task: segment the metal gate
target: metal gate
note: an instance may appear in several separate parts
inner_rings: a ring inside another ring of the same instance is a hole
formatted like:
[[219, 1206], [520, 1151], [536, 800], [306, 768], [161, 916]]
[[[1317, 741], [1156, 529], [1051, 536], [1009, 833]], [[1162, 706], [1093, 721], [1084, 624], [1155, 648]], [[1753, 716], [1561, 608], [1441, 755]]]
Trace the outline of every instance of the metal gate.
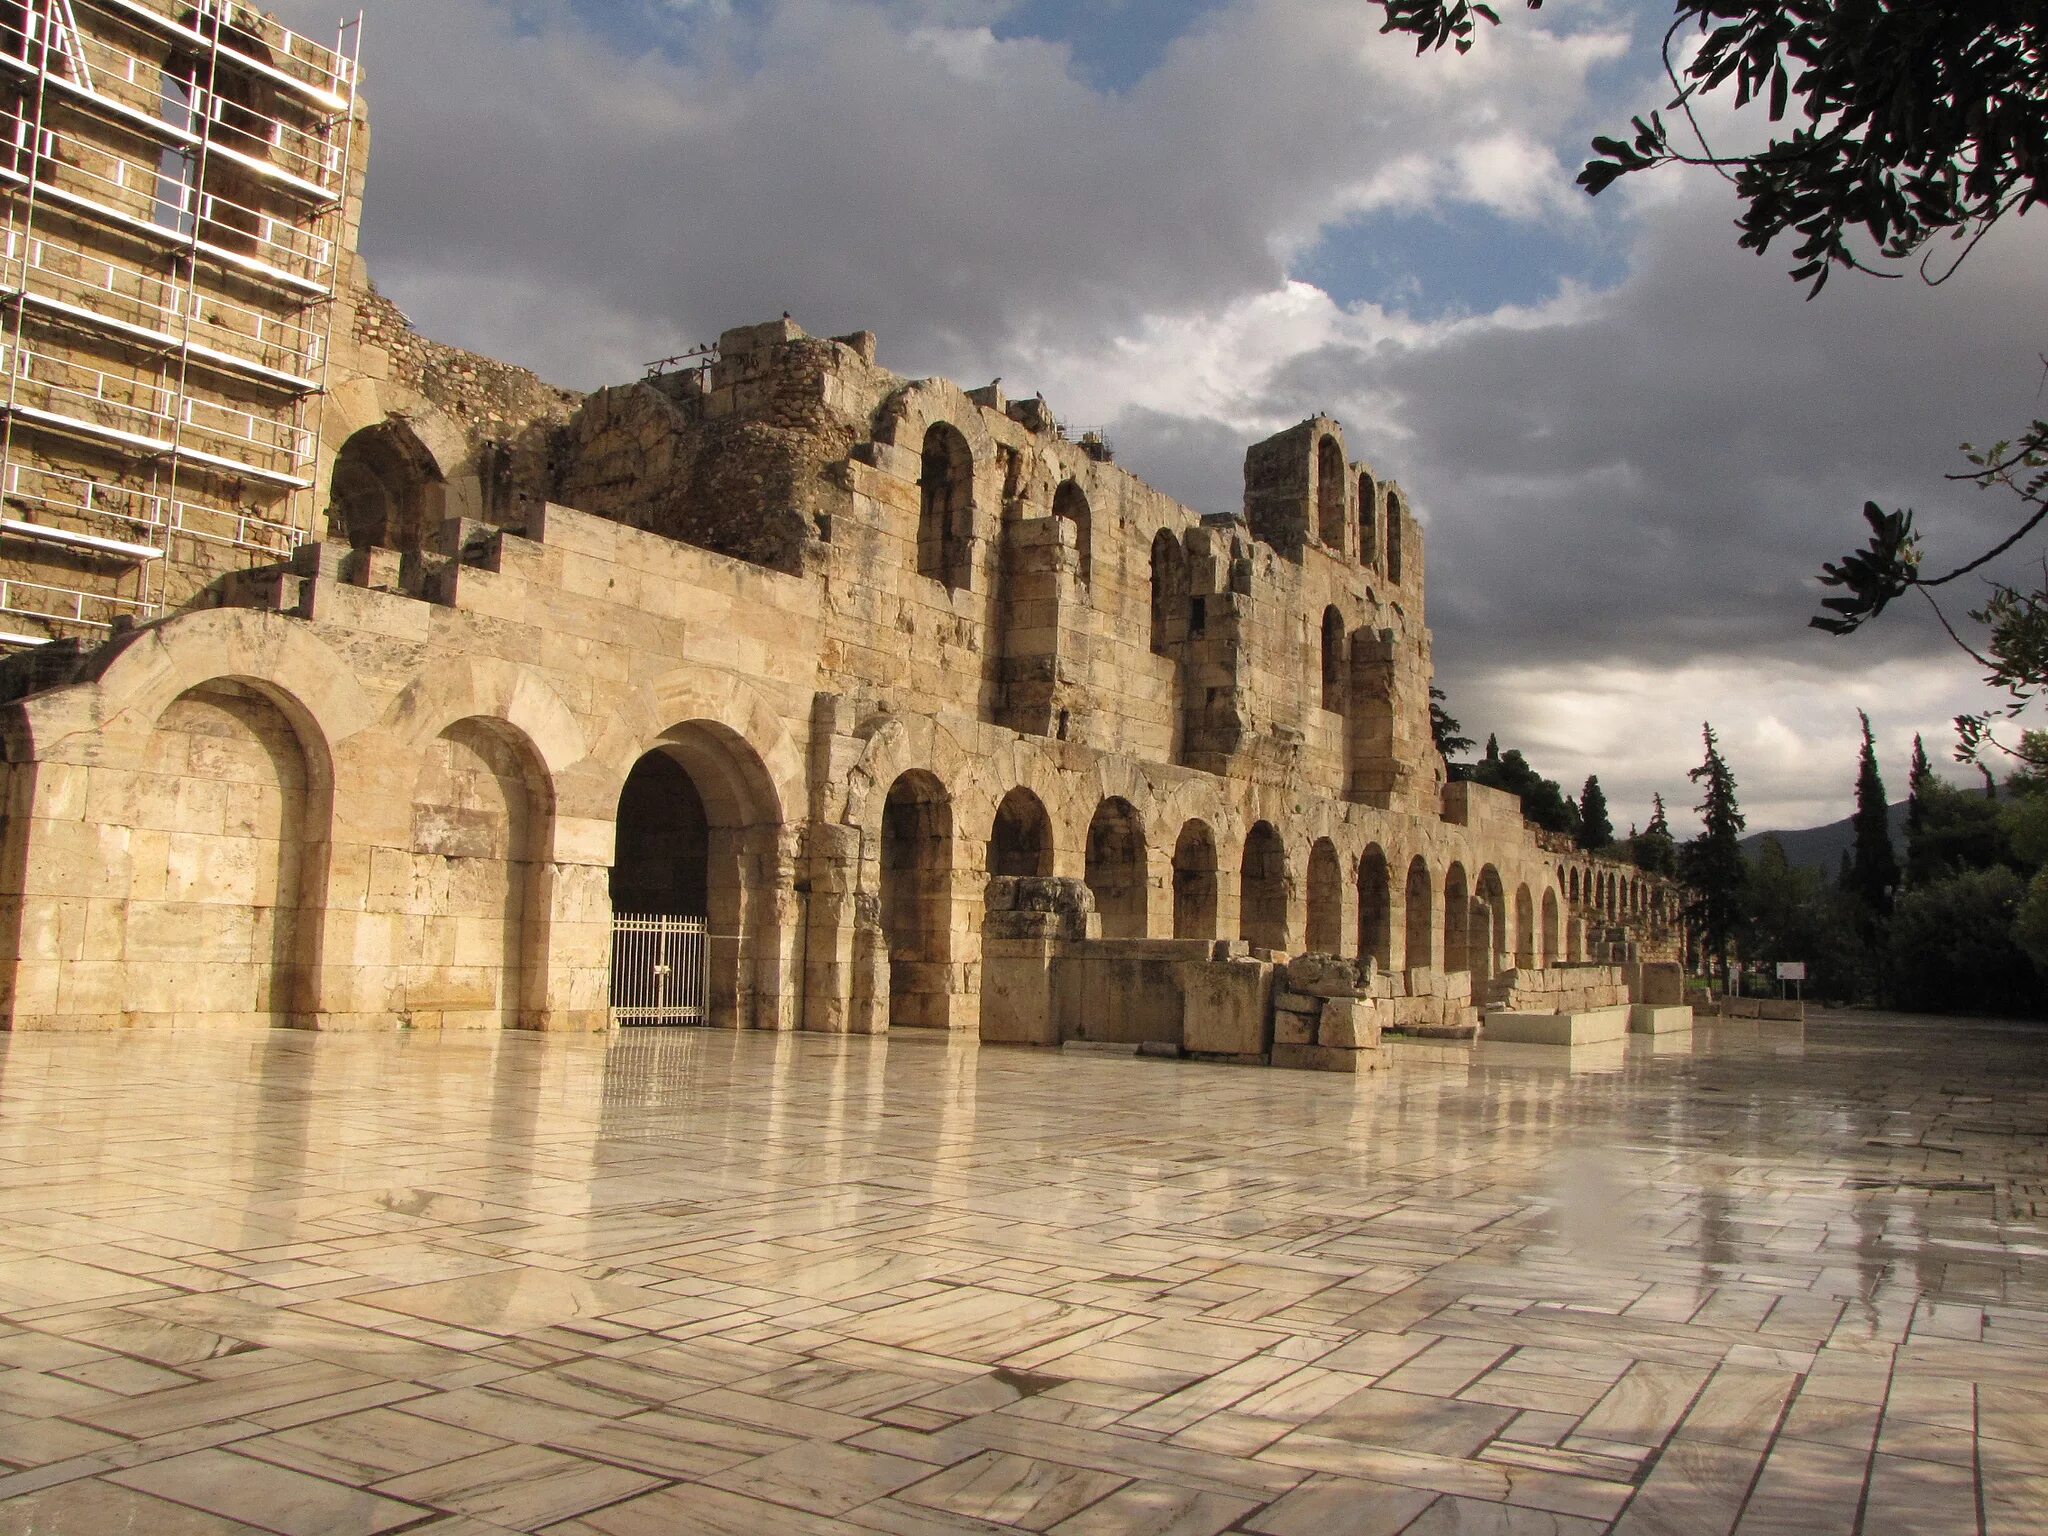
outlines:
[[611, 1011], [614, 1022], [621, 1025], [701, 1025], [707, 1022], [706, 920], [702, 917], [620, 913], [614, 917], [611, 968]]

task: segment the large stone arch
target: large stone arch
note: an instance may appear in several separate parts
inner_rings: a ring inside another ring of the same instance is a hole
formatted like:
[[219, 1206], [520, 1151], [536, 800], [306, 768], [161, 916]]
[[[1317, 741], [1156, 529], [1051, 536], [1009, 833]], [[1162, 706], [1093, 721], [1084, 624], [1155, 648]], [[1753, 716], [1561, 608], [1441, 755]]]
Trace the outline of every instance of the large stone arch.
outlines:
[[588, 755], [592, 773], [585, 791], [599, 799], [577, 809], [598, 810], [615, 803], [634, 764], [672, 729], [684, 723], [700, 722], [719, 728], [728, 740], [744, 743], [760, 763], [777, 822], [801, 813], [806, 801], [805, 758], [766, 697], [743, 678], [716, 668], [686, 666], [663, 675], [638, 689], [615, 709], [610, 725]]
[[41, 760], [78, 754], [98, 760], [114, 759], [132, 748], [174, 698], [213, 679], [239, 679], [265, 691], [302, 735], [322, 790], [331, 789], [334, 747], [373, 724], [380, 711], [342, 658], [301, 623], [284, 616], [251, 609], [216, 609], [178, 615], [117, 641], [97, 659], [87, 687], [57, 689], [22, 701], [17, 707], [19, 760]]
[[[708, 816], [710, 1005], [712, 1022], [767, 1029], [794, 1024], [796, 919], [794, 817], [805, 808], [805, 760], [766, 697], [745, 680], [719, 669], [684, 666], [651, 681], [625, 699], [574, 781], [577, 804], [564, 804], [557, 845], [564, 858], [605, 872], [613, 867], [618, 848], [618, 810], [636, 765], [659, 751], [683, 768], [703, 802]], [[609, 913], [609, 897], [598, 898]]]
[[419, 751], [441, 736], [450, 726], [469, 717], [497, 720], [516, 731], [545, 777], [551, 811], [546, 843], [536, 849], [534, 857], [552, 861], [555, 852], [552, 808], [559, 802], [561, 781], [586, 763], [590, 751], [580, 721], [543, 677], [527, 668], [495, 658], [472, 657], [426, 670], [392, 702], [380, 723], [381, 732], [407, 751]]
[[467, 712], [447, 722], [406, 758], [417, 765], [405, 804], [411, 820], [404, 846], [411, 863], [411, 878], [379, 902], [382, 882], [373, 882], [372, 901], [392, 910], [366, 913], [368, 921], [384, 916], [393, 941], [388, 977], [389, 995], [381, 1008], [416, 1028], [540, 1027], [548, 1011], [550, 883], [543, 877], [552, 840], [553, 779], [534, 737], [501, 715]]
[[484, 512], [482, 485], [470, 439], [460, 425], [423, 395], [391, 380], [355, 377], [335, 388], [322, 402], [321, 447], [316, 479], [317, 505], [325, 508], [331, 500], [335, 467], [346, 445], [360, 434], [390, 423], [400, 423], [441, 479], [443, 490], [442, 518], [480, 518]]

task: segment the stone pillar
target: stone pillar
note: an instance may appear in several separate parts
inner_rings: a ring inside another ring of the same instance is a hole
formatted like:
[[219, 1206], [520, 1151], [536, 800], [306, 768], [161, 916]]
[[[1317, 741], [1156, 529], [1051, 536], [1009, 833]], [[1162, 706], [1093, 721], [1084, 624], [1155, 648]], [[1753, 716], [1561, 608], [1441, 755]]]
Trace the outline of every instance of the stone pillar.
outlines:
[[610, 1028], [611, 909], [608, 865], [562, 862], [541, 867], [531, 889], [524, 951], [534, 975], [526, 983], [530, 1003], [520, 1011], [523, 1026], [548, 1031], [601, 1031]]
[[808, 871], [803, 958], [803, 995], [799, 1026], [808, 1032], [854, 1033], [852, 1018], [857, 902], [862, 832], [857, 827], [814, 822], [808, 829], [805, 867]]
[[1060, 1043], [1061, 1029], [1054, 1007], [1053, 962], [1069, 941], [1084, 937], [1093, 909], [1092, 895], [1081, 880], [1038, 877], [992, 877], [989, 882], [983, 932], [980, 999], [980, 1035], [984, 1041], [1051, 1046]]

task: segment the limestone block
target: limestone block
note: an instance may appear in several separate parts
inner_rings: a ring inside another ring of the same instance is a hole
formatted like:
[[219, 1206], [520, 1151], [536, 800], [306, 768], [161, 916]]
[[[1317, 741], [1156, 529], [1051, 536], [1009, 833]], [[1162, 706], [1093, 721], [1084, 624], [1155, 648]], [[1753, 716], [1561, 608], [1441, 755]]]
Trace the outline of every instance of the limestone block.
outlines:
[[1630, 1006], [1630, 1033], [1652, 1035], [1690, 1030], [1693, 1026], [1693, 1012], [1691, 1008], [1683, 1006], [1637, 1004]]
[[1188, 1053], [1245, 1056], [1262, 1054], [1268, 1047], [1268, 1020], [1274, 983], [1274, 967], [1264, 961], [1241, 959], [1181, 962], [1181, 988], [1184, 1000], [1183, 1044]]
[[1676, 962], [1645, 962], [1638, 969], [1637, 1002], [1650, 1005], [1676, 1005], [1684, 1002], [1685, 979], [1682, 967]]
[[1323, 999], [1294, 991], [1284, 986], [1276, 984], [1274, 999], [1275, 1010], [1307, 1016], [1313, 1019], [1321, 1014]]
[[1276, 1047], [1282, 1044], [1293, 1045], [1312, 1045], [1317, 1043], [1317, 1021], [1315, 1016], [1301, 1012], [1283, 1011], [1276, 1006], [1274, 1017], [1274, 1040]]
[[1803, 1001], [1791, 1000], [1759, 1000], [1757, 1017], [1763, 1020], [1782, 1022], [1803, 1022], [1805, 1018], [1805, 1005]]
[[1583, 1045], [1618, 1039], [1628, 1032], [1630, 1021], [1628, 1008], [1609, 1008], [1571, 1013], [1542, 1013], [1503, 1011], [1488, 1012], [1485, 1019], [1484, 1038], [1493, 1041], [1554, 1045]]
[[980, 1000], [980, 1036], [986, 1042], [1055, 1046], [1059, 1040], [1053, 985], [1053, 959], [1058, 950], [1057, 915], [1045, 913], [991, 913], [982, 948]]
[[1350, 1050], [1373, 1050], [1380, 1044], [1382, 1021], [1380, 1010], [1369, 1002], [1357, 999], [1332, 998], [1324, 1002], [1316, 1042], [1325, 1047]]
[[1752, 1020], [1761, 1018], [1761, 1002], [1756, 999], [1732, 997], [1723, 999], [1721, 1016]]

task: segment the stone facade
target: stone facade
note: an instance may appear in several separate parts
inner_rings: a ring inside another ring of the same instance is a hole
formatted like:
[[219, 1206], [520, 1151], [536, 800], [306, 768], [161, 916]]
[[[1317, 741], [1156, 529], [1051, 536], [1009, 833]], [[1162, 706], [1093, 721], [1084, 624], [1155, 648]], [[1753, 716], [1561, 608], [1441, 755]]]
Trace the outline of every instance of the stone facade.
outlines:
[[1235, 1059], [1273, 1059], [1290, 955], [1332, 956], [1314, 1030], [1285, 1044], [1352, 1063], [1384, 1029], [1467, 1031], [1498, 984], [1523, 997], [1561, 966], [1671, 959], [1679, 938], [1669, 886], [1545, 840], [1506, 795], [1448, 778], [1430, 739], [1424, 536], [1403, 489], [1349, 454], [1340, 423], [1319, 416], [1249, 449], [1242, 511], [1198, 514], [1128, 474], [1099, 439], [1071, 440], [1043, 403], [889, 372], [870, 334], [813, 339], [788, 319], [727, 332], [705, 365], [582, 396], [418, 336], [347, 253], [313, 476], [318, 540], [194, 580], [166, 618], [20, 652], [1, 669], [0, 1007], [12, 1029], [220, 1026], [602, 1029], [616, 1022], [618, 913], [683, 924], [677, 958], [714, 1026], [839, 1032], [941, 1027], [1026, 1044], [1103, 1038]]

